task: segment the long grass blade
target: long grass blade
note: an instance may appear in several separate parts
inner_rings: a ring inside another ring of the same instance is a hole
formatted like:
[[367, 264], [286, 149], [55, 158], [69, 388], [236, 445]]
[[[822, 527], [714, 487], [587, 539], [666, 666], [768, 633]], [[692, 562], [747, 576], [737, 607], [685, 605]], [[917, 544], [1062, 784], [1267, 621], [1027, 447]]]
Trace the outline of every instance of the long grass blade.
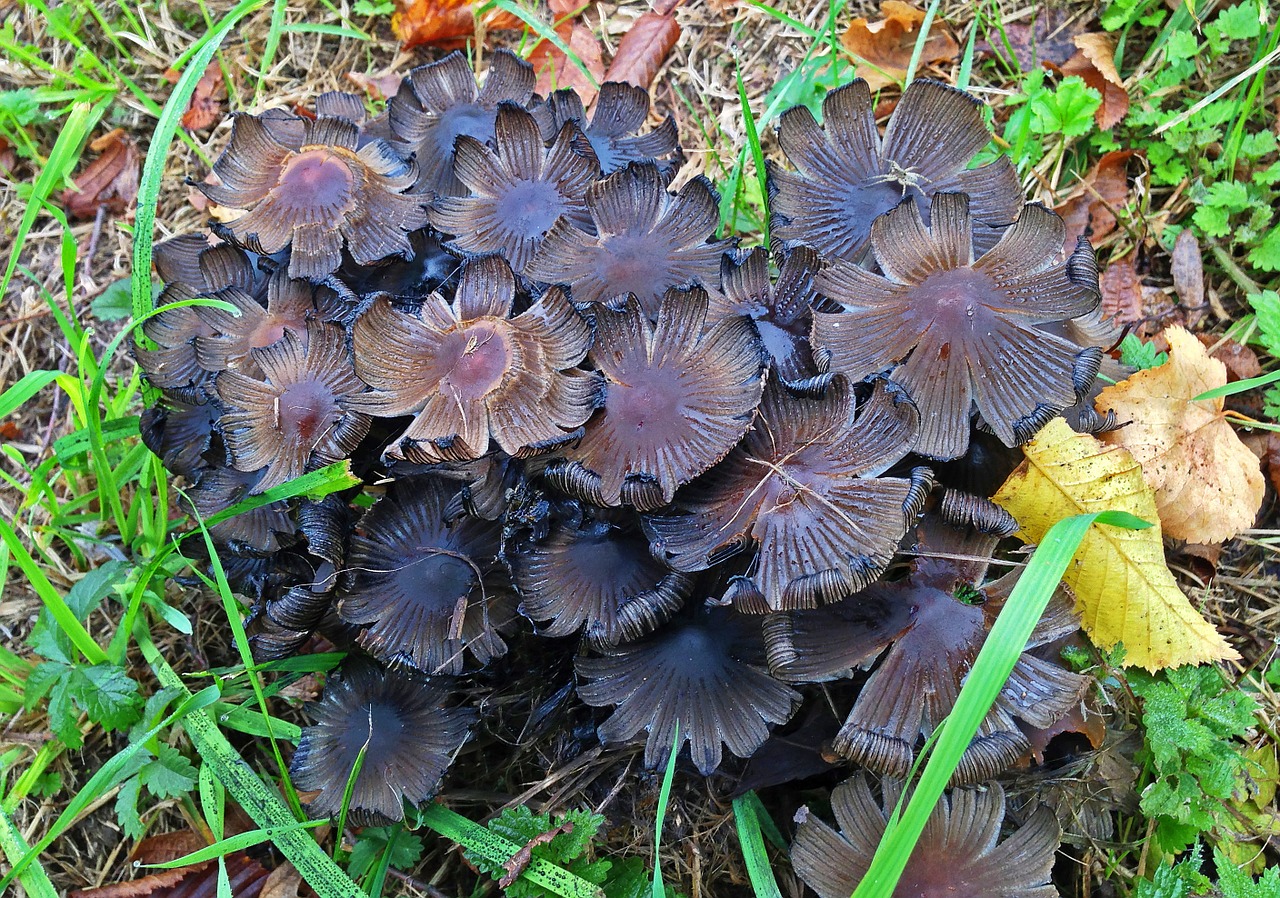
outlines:
[[781, 898], [781, 894], [768, 859], [760, 822], [753, 799], [755, 793], [748, 793], [733, 800], [732, 804], [736, 827], [749, 877], [756, 898]]
[[660, 791], [656, 814], [654, 850], [654, 870], [652, 894], [653, 898], [666, 898], [666, 890], [661, 870], [659, 848], [673, 781], [676, 761], [680, 746], [680, 723], [677, 718], [674, 725], [672, 745]]

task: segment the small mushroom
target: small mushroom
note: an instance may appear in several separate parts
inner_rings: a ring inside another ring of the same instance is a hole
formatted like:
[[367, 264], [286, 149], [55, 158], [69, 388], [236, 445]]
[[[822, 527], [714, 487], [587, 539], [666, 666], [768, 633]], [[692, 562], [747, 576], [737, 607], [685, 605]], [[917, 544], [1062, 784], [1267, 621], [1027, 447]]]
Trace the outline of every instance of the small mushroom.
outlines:
[[[942, 798], [932, 812], [892, 894], [897, 898], [952, 898], [956, 896], [981, 896], [985, 898], [1058, 898], [1059, 893], [1049, 880], [1062, 832], [1052, 812], [1043, 806], [1030, 815], [1025, 824], [1000, 841], [1005, 815], [1005, 798], [1002, 788], [993, 782], [982, 789], [957, 789]], [[887, 780], [883, 785], [883, 808], [877, 803], [865, 779], [860, 775], [836, 787], [830, 798], [839, 833], [805, 809], [791, 849], [792, 864], [800, 878], [822, 898], [848, 898], [865, 877], [899, 795], [899, 787]]]
[[322, 700], [310, 709], [316, 723], [305, 729], [289, 769], [294, 782], [301, 791], [315, 793], [306, 805], [312, 817], [335, 816], [341, 812], [348, 783], [359, 760], [360, 766], [349, 798], [350, 819], [357, 826], [404, 819], [404, 804], [419, 805], [431, 799], [456, 752], [466, 740], [477, 715], [469, 709], [449, 706], [449, 690], [406, 671], [384, 670], [367, 659], [356, 656], [328, 678]]
[[632, 162], [653, 162], [667, 176], [673, 174], [681, 159], [675, 119], [669, 114], [657, 128], [642, 134], [638, 133], [649, 119], [650, 99], [648, 91], [624, 82], [605, 82], [601, 87], [589, 120], [579, 94], [570, 88], [554, 91], [544, 103], [534, 106], [532, 111], [539, 124], [544, 141], [551, 143], [566, 124], [572, 122], [584, 133], [605, 175], [612, 174]]

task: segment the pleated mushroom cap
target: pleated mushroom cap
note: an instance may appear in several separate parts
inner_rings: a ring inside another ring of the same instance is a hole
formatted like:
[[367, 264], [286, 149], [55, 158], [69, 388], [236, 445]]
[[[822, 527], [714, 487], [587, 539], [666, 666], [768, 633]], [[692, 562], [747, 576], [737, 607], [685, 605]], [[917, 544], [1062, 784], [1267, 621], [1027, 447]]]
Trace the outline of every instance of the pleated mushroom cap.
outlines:
[[350, 818], [357, 826], [403, 820], [405, 803], [418, 806], [432, 798], [454, 755], [467, 738], [477, 715], [471, 710], [449, 706], [449, 694], [446, 688], [404, 671], [384, 670], [366, 658], [354, 657], [328, 679], [321, 701], [310, 709], [316, 723], [305, 728], [289, 771], [299, 791], [315, 793], [306, 805], [312, 817], [335, 816], [342, 810], [344, 792], [359, 758], [361, 765], [349, 800]]
[[743, 442], [718, 466], [680, 494], [674, 513], [655, 515], [646, 520], [656, 552], [678, 571], [702, 571], [743, 550], [757, 550], [748, 574], [733, 581], [730, 596], [740, 610], [756, 613], [812, 607], [821, 602], [835, 601], [866, 587], [884, 571], [904, 534], [918, 516], [931, 483], [927, 469], [915, 469], [908, 478], [880, 476], [912, 450], [920, 419], [912, 404], [880, 382], [854, 418], [855, 398], [842, 379], [835, 379], [820, 398], [797, 397], [773, 383], [765, 390], [759, 418]]
[[[1052, 812], [1041, 806], [1024, 824], [1001, 841], [1000, 834], [1005, 815], [1005, 797], [1000, 785], [992, 783], [982, 790], [958, 789], [942, 797], [931, 815], [892, 895], [898, 898], [1058, 898], [1059, 893], [1049, 880], [1062, 832]], [[875, 800], [865, 779], [860, 775], [836, 787], [830, 800], [839, 829], [838, 833], [808, 811], [798, 829], [791, 850], [792, 863], [800, 878], [822, 898], [848, 898], [864, 878], [886, 827], [887, 813]], [[892, 810], [899, 789], [886, 781], [884, 805]]]
[[624, 82], [605, 82], [601, 87], [589, 120], [580, 97], [572, 88], [554, 91], [544, 103], [534, 106], [532, 111], [538, 122], [543, 140], [549, 144], [567, 124], [573, 123], [584, 133], [604, 174], [611, 174], [634, 162], [648, 162], [657, 165], [664, 175], [673, 175], [681, 160], [675, 119], [669, 114], [654, 130], [640, 133], [649, 117], [650, 99], [648, 91]]
[[594, 231], [584, 229], [563, 218], [549, 231], [525, 273], [536, 281], [567, 286], [576, 305], [596, 303], [619, 308], [629, 294], [635, 296], [646, 316], [655, 317], [663, 297], [669, 288], [714, 287], [718, 284], [721, 253], [733, 244], [712, 239], [719, 223], [718, 200], [708, 181], [699, 177], [688, 182], [677, 194], [670, 194], [658, 168], [650, 163], [635, 163], [591, 185], [585, 197]]
[[266, 285], [266, 305], [238, 286], [229, 286], [211, 294], [214, 298], [232, 306], [234, 311], [208, 305], [191, 307], [206, 330], [194, 339], [196, 361], [203, 370], [214, 373], [234, 368], [248, 375], [261, 375], [261, 371], [253, 360], [252, 351], [272, 346], [282, 340], [286, 332], [306, 342], [309, 321], [323, 321], [325, 316], [317, 304], [316, 289], [307, 281], [290, 278], [282, 268], [271, 276]]
[[470, 517], [448, 522], [445, 512], [455, 489], [446, 482], [429, 476], [399, 479], [363, 518], [351, 540], [348, 565], [353, 576], [340, 597], [339, 614], [343, 621], [364, 628], [358, 640], [361, 646], [385, 663], [408, 665], [429, 674], [462, 674], [466, 652], [482, 666], [508, 650], [500, 632], [508, 630], [515, 614], [515, 602], [502, 567], [497, 563], [499, 524]]
[[750, 322], [738, 317], [709, 322], [706, 292], [698, 289], [689, 292], [670, 291], [663, 300], [653, 325], [634, 299], [620, 312], [601, 307], [596, 313], [597, 343], [589, 357], [604, 377], [603, 407], [587, 425], [580, 443], [562, 450], [567, 461], [551, 463], [546, 473], [550, 481], [564, 492], [597, 505], [627, 504], [646, 511], [670, 502], [676, 490], [723, 458], [750, 427], [764, 387], [762, 347]]
[[966, 193], [972, 198], [976, 245], [980, 253], [994, 245], [1002, 233], [1017, 218], [1024, 200], [1018, 176], [1007, 156], [976, 168], [968, 168], [969, 161], [992, 140], [981, 114], [981, 103], [970, 95], [938, 82], [918, 78], [905, 89], [882, 138], [878, 135], [870, 89], [862, 79], [828, 93], [823, 103], [823, 123], [821, 127], [807, 107], [797, 106], [782, 114], [777, 137], [796, 173], [772, 167], [769, 177], [773, 235], [788, 244], [806, 244], [827, 258], [858, 262], [864, 257], [873, 221], [909, 196], [928, 221], [929, 198], [940, 192]]
[[599, 376], [575, 368], [591, 346], [592, 330], [559, 290], [550, 290], [525, 311], [511, 318], [516, 286], [509, 266], [499, 257], [485, 257], [466, 264], [452, 304], [437, 293], [424, 302], [419, 316], [398, 310], [381, 297], [353, 325], [356, 371], [374, 390], [356, 400], [356, 407], [380, 418], [414, 413], [415, 419], [386, 452], [388, 457], [422, 463], [474, 460], [488, 452], [491, 437], [510, 456], [533, 454], [573, 438], [598, 404]]
[[219, 232], [248, 249], [269, 255], [290, 248], [288, 270], [291, 277], [320, 281], [340, 267], [344, 246], [356, 260], [365, 265], [393, 255], [409, 254], [408, 233], [424, 226], [428, 220], [423, 197], [404, 195], [416, 178], [416, 168], [398, 155], [384, 140], [362, 143], [359, 123], [323, 114], [311, 119], [263, 115], [240, 114], [234, 120], [231, 141], [213, 168], [221, 183], [198, 186], [213, 202], [245, 213], [219, 226]]
[[580, 657], [575, 664], [579, 676], [578, 693], [585, 703], [595, 706], [616, 705], [613, 714], [597, 729], [602, 743], [622, 742], [647, 731], [644, 764], [650, 769], [661, 766], [670, 754], [679, 724], [680, 749], [687, 741], [694, 765], [706, 776], [720, 765], [724, 745], [736, 756], [747, 758], [768, 738], [768, 725], [786, 722], [799, 704], [801, 696], [748, 661], [761, 654], [758, 633], [727, 609], [717, 609], [667, 626], [641, 641], [614, 648], [603, 648], [601, 657]]
[[396, 146], [404, 152], [415, 156], [418, 170], [414, 186], [415, 192], [445, 196], [464, 196], [468, 189], [455, 173], [455, 148], [460, 137], [465, 136], [484, 144], [494, 141], [497, 111], [500, 103], [509, 102], [522, 107], [529, 105], [533, 95], [536, 78], [532, 66], [508, 50], [500, 49], [493, 54], [483, 87], [478, 87], [466, 57], [458, 50], [438, 61], [412, 69], [388, 105], [389, 123]]
[[1029, 204], [996, 246], [975, 260], [968, 197], [958, 194], [937, 194], [933, 199], [930, 225], [926, 225], [915, 203], [904, 202], [872, 225], [872, 246], [883, 276], [848, 263], [836, 263], [818, 276], [819, 289], [845, 307], [843, 313], [815, 313], [812, 341], [818, 363], [855, 380], [883, 373], [905, 389], [921, 411], [922, 427], [916, 453], [943, 460], [963, 456], [969, 444], [971, 408], [975, 403], [982, 419], [1008, 447], [1022, 444], [1090, 387], [1100, 364], [1101, 349], [1081, 346], [1047, 332], [1038, 325], [1082, 316], [1100, 303], [1096, 261], [1086, 239], [1069, 258], [1063, 258], [1064, 225], [1055, 212]]

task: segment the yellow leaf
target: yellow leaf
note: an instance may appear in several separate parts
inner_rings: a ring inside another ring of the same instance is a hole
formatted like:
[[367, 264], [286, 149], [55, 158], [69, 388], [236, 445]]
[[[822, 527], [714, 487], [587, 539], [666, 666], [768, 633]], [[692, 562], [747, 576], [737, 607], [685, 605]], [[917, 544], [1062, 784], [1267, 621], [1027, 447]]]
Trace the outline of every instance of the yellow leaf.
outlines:
[[1265, 486], [1258, 457], [1244, 445], [1224, 416], [1224, 398], [1195, 401], [1193, 397], [1228, 382], [1224, 363], [1210, 357], [1202, 343], [1183, 328], [1173, 326], [1165, 331], [1171, 350], [1167, 364], [1140, 372], [1102, 391], [1095, 403], [1099, 411], [1114, 410], [1123, 427], [1101, 436], [1104, 442], [1125, 447], [1141, 465], [1145, 480], [1154, 488], [1161, 524], [1171, 537], [1198, 543], [1221, 542], [1252, 526], [1264, 498]]
[[1139, 465], [1123, 447], [1105, 446], [1090, 435], [1074, 433], [1061, 417], [1050, 422], [1024, 449], [1026, 459], [992, 498], [1014, 516], [1021, 528], [1019, 535], [1026, 542], [1038, 543], [1055, 522], [1075, 514], [1109, 510], [1127, 511], [1156, 525], [1141, 531], [1095, 526], [1089, 530], [1063, 579], [1075, 592], [1083, 626], [1095, 644], [1109, 650], [1122, 641], [1126, 651], [1124, 664], [1150, 670], [1240, 657], [1197, 611], [1178, 587], [1166, 565], [1153, 492], [1144, 481]]

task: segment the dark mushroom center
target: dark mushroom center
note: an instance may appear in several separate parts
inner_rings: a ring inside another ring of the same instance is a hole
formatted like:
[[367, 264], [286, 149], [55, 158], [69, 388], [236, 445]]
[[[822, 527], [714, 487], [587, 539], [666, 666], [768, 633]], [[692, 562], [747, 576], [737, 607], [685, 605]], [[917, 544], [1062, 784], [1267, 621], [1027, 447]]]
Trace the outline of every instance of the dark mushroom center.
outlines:
[[393, 572], [397, 587], [403, 595], [418, 597], [420, 603], [453, 613], [478, 584], [476, 570], [466, 557], [444, 548], [436, 547], [427, 547], [421, 550], [420, 556]]
[[661, 578], [662, 574], [653, 570], [660, 567], [647, 553], [647, 543], [628, 537], [616, 530], [591, 536], [583, 535], [568, 542], [563, 549], [562, 562], [570, 573], [571, 580], [586, 598], [620, 605], [633, 596], [652, 588]]
[[967, 267], [929, 273], [912, 292], [912, 310], [909, 315], [918, 316], [921, 326], [931, 322], [942, 333], [958, 336], [967, 333], [984, 336], [983, 331], [993, 307], [1007, 303], [1007, 298], [997, 291], [987, 275]]
[[446, 372], [441, 380], [442, 391], [447, 395], [469, 400], [485, 397], [500, 385], [512, 365], [513, 357], [509, 329], [505, 322], [497, 319], [484, 319], [445, 335], [437, 355], [437, 362]]
[[659, 296], [670, 285], [668, 275], [670, 246], [661, 244], [652, 234], [620, 234], [608, 238], [603, 245], [604, 250], [598, 264], [598, 276], [608, 289], [606, 298], [630, 293], [635, 295], [648, 316], [656, 312]]
[[[330, 212], [346, 211], [352, 196], [354, 178], [346, 160], [332, 148], [316, 148], [298, 153], [285, 164], [276, 189], [277, 201], [285, 208], [295, 212], [304, 210]], [[325, 219], [314, 219], [325, 224]]]
[[554, 185], [545, 181], [522, 178], [513, 182], [497, 203], [497, 212], [502, 223], [506, 228], [522, 237], [535, 238], [543, 236], [567, 209], [566, 201]]
[[398, 742], [404, 730], [404, 722], [399, 708], [387, 702], [369, 700], [353, 710], [347, 725], [339, 728], [340, 753], [344, 766], [353, 766], [362, 748], [366, 751], [361, 771], [376, 777], [382, 775], [378, 772], [395, 753]]
[[464, 134], [482, 142], [491, 142], [495, 134], [496, 112], [474, 103], [466, 103], [454, 106], [444, 111], [438, 116], [434, 130], [437, 153], [446, 158], [452, 158], [456, 139]]
[[653, 439], [663, 440], [667, 428], [684, 419], [684, 392], [678, 378], [670, 371], [656, 368], [624, 373], [618, 381], [610, 378], [606, 399], [606, 414], [620, 436], [637, 438], [644, 434]]
[[310, 378], [288, 386], [279, 397], [276, 412], [280, 430], [287, 440], [295, 442], [310, 449], [315, 447], [328, 433], [342, 414], [330, 387], [317, 379]]

